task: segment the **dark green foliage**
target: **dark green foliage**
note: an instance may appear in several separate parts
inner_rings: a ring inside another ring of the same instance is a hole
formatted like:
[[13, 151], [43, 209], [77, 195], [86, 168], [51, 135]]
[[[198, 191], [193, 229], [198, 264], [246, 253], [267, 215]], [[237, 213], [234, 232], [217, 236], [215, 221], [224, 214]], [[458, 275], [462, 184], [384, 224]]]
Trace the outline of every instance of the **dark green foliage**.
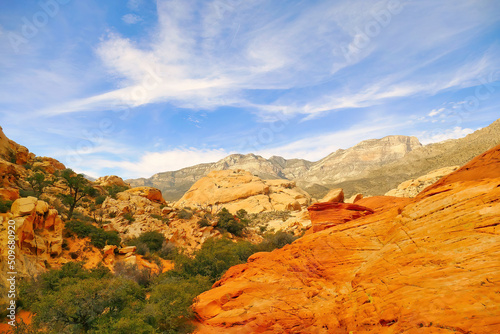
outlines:
[[188, 211], [184, 208], [184, 209], [180, 211], [177, 215], [178, 218], [181, 219], [190, 219], [193, 215], [193, 213]]
[[[173, 245], [163, 242], [158, 253], [168, 252], [175, 261], [175, 269], [156, 276], [145, 270], [140, 270], [135, 266], [124, 266], [117, 263], [115, 275], [111, 274], [107, 268], [101, 267], [91, 270], [84, 269], [81, 263], [69, 262], [59, 270], [50, 270], [33, 280], [23, 280], [20, 285], [20, 306], [36, 314], [32, 325], [28, 329], [33, 327], [46, 328], [48, 333], [90, 333], [94, 334], [135, 333], [151, 334], [160, 333], [189, 333], [193, 331], [192, 321], [194, 317], [191, 306], [195, 297], [210, 288], [212, 284], [222, 276], [229, 267], [245, 262], [250, 255], [258, 251], [269, 250], [293, 241], [295, 237], [279, 233], [266, 235], [264, 242], [257, 246], [245, 241], [234, 242], [228, 239], [210, 239], [205, 242], [200, 250], [195, 253], [193, 258], [179, 254]], [[149, 244], [153, 250], [157, 248], [163, 236], [149, 232], [139, 237], [143, 245]], [[75, 233], [89, 233], [88, 224], [69, 222]], [[37, 331], [21, 331], [17, 333], [30, 334]], [[150, 292], [150, 298], [146, 300], [146, 292]]]
[[0, 213], [5, 213], [9, 211], [12, 205], [13, 201], [5, 200], [4, 200], [0, 198]]
[[160, 281], [153, 287], [149, 301], [150, 305], [150, 312], [154, 319], [154, 324], [163, 333], [188, 333], [192, 332], [194, 328], [190, 321], [194, 317], [190, 307], [195, 297], [211, 287], [211, 283], [209, 279], [205, 277], [197, 276], [183, 279], [178, 277], [167, 277]]
[[286, 232], [279, 231], [275, 233], [269, 233], [264, 236], [264, 240], [257, 246], [258, 251], [269, 252], [275, 249], [281, 248], [288, 244], [289, 244], [296, 240], [298, 237]]
[[35, 314], [34, 324], [46, 326], [50, 333], [84, 333], [88, 332], [103, 333], [99, 328], [103, 322], [114, 323], [126, 315], [132, 314], [144, 308], [145, 300], [145, 292], [134, 281], [112, 276], [107, 268], [99, 267], [93, 270], [84, 270], [80, 264], [71, 262], [66, 264], [59, 270], [52, 270], [39, 276], [36, 280], [23, 281], [20, 288], [20, 297], [23, 305]]
[[12, 162], [10, 163], [16, 164], [17, 160], [17, 156], [16, 151], [12, 150], [14, 149], [9, 149], [7, 153], [7, 161]]
[[157, 251], [161, 250], [163, 244], [166, 240], [164, 236], [160, 233], [155, 231], [150, 231], [152, 232], [145, 232], [143, 233], [138, 237], [127, 242], [127, 244], [132, 245], [138, 246], [142, 244], [146, 245], [149, 250], [153, 252], [157, 252]]
[[135, 221], [134, 214], [135, 213], [130, 212], [129, 213], [125, 213], [123, 216], [125, 219], [129, 221], [129, 223], [131, 223]]
[[107, 196], [103, 195], [100, 195], [95, 198], [95, 203], [96, 205], [100, 205], [106, 200]]
[[111, 185], [113, 186], [109, 186], [105, 187], [106, 192], [107, 190], [108, 195], [115, 199], [117, 194], [126, 190], [130, 188], [127, 187], [125, 186]]
[[20, 189], [19, 191], [20, 197], [36, 197], [36, 193], [32, 190], [30, 190]]
[[208, 219], [204, 217], [205, 218], [203, 218], [197, 222], [197, 223], [200, 228], [204, 227], [211, 226], [211, 225]]
[[255, 252], [251, 243], [246, 241], [240, 241], [236, 243], [228, 239], [214, 239], [212, 238], [205, 241], [201, 249], [196, 252], [194, 258], [190, 258], [182, 255], [178, 256], [176, 260], [175, 273], [183, 277], [194, 277], [198, 275], [208, 277], [212, 283], [219, 279], [225, 271], [234, 265], [246, 262], [249, 256]]
[[217, 228], [223, 231], [226, 231], [237, 236], [242, 236], [246, 225], [238, 218], [234, 216], [224, 207], [217, 215], [218, 219]]
[[47, 180], [45, 174], [41, 172], [36, 172], [36, 173], [26, 179], [26, 180], [30, 185], [31, 186], [34, 193], [35, 193], [36, 197], [40, 197], [43, 193], [46, 187], [53, 184], [53, 182], [49, 180]]
[[121, 241], [120, 237], [116, 231], [112, 231], [108, 232], [89, 224], [77, 220], [73, 220], [66, 223], [66, 229], [72, 232], [81, 238], [88, 237], [91, 239], [91, 243], [96, 247], [102, 249], [106, 245], [115, 245], [119, 246]]
[[61, 199], [63, 203], [69, 206], [68, 219], [71, 219], [75, 207], [84, 197], [88, 196], [95, 197], [97, 194], [97, 190], [91, 186], [90, 182], [86, 179], [83, 174], [77, 174], [72, 170], [68, 168], [58, 173], [58, 176], [62, 178], [68, 186], [69, 190], [69, 194], [60, 194]]
[[149, 286], [151, 282], [154, 275], [151, 271], [145, 268], [141, 269], [138, 268], [137, 265], [125, 264], [122, 262], [117, 262], [114, 268], [115, 275], [135, 281], [138, 284], [143, 287]]

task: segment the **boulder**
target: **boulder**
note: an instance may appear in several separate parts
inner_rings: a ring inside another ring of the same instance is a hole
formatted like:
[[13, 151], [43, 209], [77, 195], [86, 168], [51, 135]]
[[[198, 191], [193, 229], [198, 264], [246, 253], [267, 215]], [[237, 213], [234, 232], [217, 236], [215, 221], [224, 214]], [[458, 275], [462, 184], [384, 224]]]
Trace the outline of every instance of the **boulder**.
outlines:
[[19, 217], [28, 215], [33, 211], [35, 210], [36, 204], [38, 200], [34, 197], [29, 196], [31, 197], [24, 198], [20, 198], [18, 199], [12, 204], [11, 211], [14, 216], [15, 217]]
[[337, 188], [329, 191], [319, 202], [344, 202], [344, 193], [342, 188]]
[[148, 199], [153, 202], [164, 204], [166, 202], [165, 201], [160, 190], [156, 188], [150, 187], [137, 187], [135, 188], [129, 189], [125, 191], [126, 193], [131, 194], [139, 195], [140, 196]]
[[363, 194], [357, 193], [359, 194], [356, 194], [351, 197], [347, 200], [346, 199], [345, 203], [350, 203], [352, 204], [357, 202], [363, 198]]

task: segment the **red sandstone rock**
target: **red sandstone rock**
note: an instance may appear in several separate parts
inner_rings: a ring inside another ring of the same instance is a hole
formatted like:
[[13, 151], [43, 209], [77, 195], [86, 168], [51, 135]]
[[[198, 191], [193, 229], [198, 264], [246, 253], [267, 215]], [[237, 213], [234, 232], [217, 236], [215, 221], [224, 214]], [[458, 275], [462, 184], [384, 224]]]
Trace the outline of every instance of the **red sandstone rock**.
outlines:
[[365, 205], [373, 204], [375, 213], [334, 226], [326, 230], [305, 236], [284, 248], [268, 253], [258, 253], [249, 258], [248, 263], [233, 267], [208, 291], [200, 295], [194, 308], [199, 320], [197, 333], [383, 333], [466, 333], [483, 334], [500, 333], [499, 311], [500, 305], [500, 145], [427, 189], [416, 198], [405, 203], [389, 198], [385, 204], [383, 198], [359, 200]]
[[354, 204], [348, 204], [336, 202], [328, 202], [326, 203], [318, 203], [314, 204], [308, 208], [312, 225], [311, 229], [308, 232], [308, 234], [318, 232], [330, 227], [350, 221], [375, 212], [372, 209], [362, 206]]

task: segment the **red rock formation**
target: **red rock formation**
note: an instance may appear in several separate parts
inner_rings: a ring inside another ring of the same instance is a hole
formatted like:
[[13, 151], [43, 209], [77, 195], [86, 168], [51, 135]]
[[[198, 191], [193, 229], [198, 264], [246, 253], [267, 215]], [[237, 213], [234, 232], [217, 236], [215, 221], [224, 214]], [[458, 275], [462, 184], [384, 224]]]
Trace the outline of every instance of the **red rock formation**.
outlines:
[[267, 253], [254, 254], [247, 263], [233, 267], [208, 291], [199, 296], [194, 308], [199, 320], [198, 333], [418, 333], [466, 333], [483, 334], [500, 333], [499, 311], [500, 305], [500, 150], [499, 146], [475, 159], [462, 168], [423, 191], [418, 197], [405, 203], [389, 198], [362, 199], [358, 203], [368, 206], [372, 203], [375, 213], [337, 225], [323, 231], [305, 236], [282, 249]]
[[354, 204], [348, 204], [337, 202], [327, 202], [325, 203], [318, 203], [314, 204], [308, 208], [312, 225], [311, 229], [308, 230], [308, 234], [318, 232], [326, 229], [330, 227], [350, 221], [375, 212], [372, 209], [362, 206]]

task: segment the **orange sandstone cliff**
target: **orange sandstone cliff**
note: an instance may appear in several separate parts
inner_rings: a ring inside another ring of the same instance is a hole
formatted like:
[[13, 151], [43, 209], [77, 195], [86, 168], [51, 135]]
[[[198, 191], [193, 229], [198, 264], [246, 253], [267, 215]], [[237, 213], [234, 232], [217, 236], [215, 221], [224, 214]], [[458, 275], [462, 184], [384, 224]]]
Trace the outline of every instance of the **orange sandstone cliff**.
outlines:
[[[257, 253], [250, 257], [247, 263], [233, 267], [208, 291], [200, 295], [194, 309], [198, 319], [198, 333], [386, 333], [500, 333], [500, 146], [497, 146], [425, 189], [414, 199], [383, 197], [366, 198], [355, 203], [375, 211], [365, 216], [353, 215], [353, 219], [307, 235], [282, 249], [267, 253]], [[346, 216], [335, 211], [331, 217]], [[349, 208], [338, 206], [334, 210], [348, 210]]]

